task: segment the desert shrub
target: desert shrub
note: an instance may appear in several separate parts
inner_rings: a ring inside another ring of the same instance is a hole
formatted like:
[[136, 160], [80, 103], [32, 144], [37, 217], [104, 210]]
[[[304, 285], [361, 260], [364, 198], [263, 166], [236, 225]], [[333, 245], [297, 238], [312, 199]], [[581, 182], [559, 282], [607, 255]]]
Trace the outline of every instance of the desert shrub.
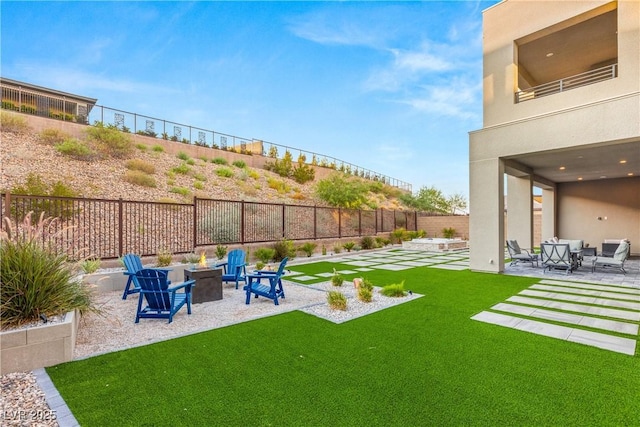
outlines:
[[456, 230], [453, 228], [449, 227], [447, 228], [443, 228], [442, 233], [445, 239], [446, 238], [450, 239], [453, 238], [455, 236]]
[[223, 167], [216, 170], [216, 174], [221, 177], [229, 178], [233, 177], [234, 174], [232, 170], [231, 170], [227, 168]]
[[311, 257], [317, 246], [317, 243], [307, 242], [300, 246], [299, 251], [305, 253], [307, 257]]
[[44, 130], [38, 134], [39, 137], [42, 142], [49, 145], [53, 145], [58, 144], [71, 137], [69, 134], [58, 129], [52, 128], [44, 129]]
[[295, 192], [294, 194], [290, 196], [292, 199], [297, 200], [305, 200], [306, 198], [307, 197], [303, 194], [299, 192]]
[[391, 284], [383, 287], [380, 292], [384, 295], [390, 297], [402, 297], [406, 295], [406, 291], [404, 289], [404, 285], [405, 281], [403, 279], [403, 281], [397, 284]]
[[193, 183], [193, 187], [198, 190], [203, 190], [204, 188], [204, 184], [200, 181], [196, 181]]
[[374, 239], [370, 236], [365, 236], [361, 238], [360, 243], [361, 248], [366, 250], [370, 249], [374, 249], [376, 246]]
[[355, 242], [351, 241], [349, 242], [347, 242], [342, 245], [347, 251], [347, 252], [351, 252], [352, 248], [353, 250], [355, 246]]
[[258, 261], [255, 266], [256, 270], [262, 270], [265, 266], [267, 264], [261, 261]]
[[198, 263], [200, 259], [200, 255], [193, 253], [188, 253], [190, 254], [185, 254], [182, 259], [182, 262], [188, 264], [196, 264]]
[[[57, 181], [52, 184], [46, 183], [39, 175], [29, 172], [24, 183], [16, 185], [9, 191], [13, 194], [39, 196], [72, 197], [77, 197], [78, 195], [74, 190], [61, 181]], [[33, 212], [34, 217], [39, 217], [43, 211], [46, 215], [59, 217], [64, 220], [71, 218], [74, 214], [73, 200], [58, 200], [36, 199], [31, 202], [28, 208]], [[28, 212], [19, 211], [16, 207], [12, 207], [11, 212], [16, 217], [25, 217]]]
[[269, 162], [265, 163], [265, 169], [269, 170], [283, 177], [292, 177], [293, 165], [292, 156], [290, 152], [286, 149], [283, 159], [275, 159], [274, 162]]
[[247, 173], [249, 177], [253, 178], [254, 179], [259, 179], [260, 177], [259, 173], [256, 171], [252, 169], [248, 169]]
[[101, 260], [97, 258], [93, 258], [95, 259], [87, 259], [82, 261], [81, 264], [81, 268], [83, 272], [87, 274], [91, 274], [95, 272], [99, 269], [101, 264]]
[[104, 156], [108, 156], [116, 158], [125, 158], [129, 156], [133, 150], [133, 143], [129, 135], [120, 131], [116, 128], [111, 126], [105, 126], [98, 122], [95, 126], [87, 128], [86, 132], [89, 140], [95, 144], [98, 151], [100, 151]]
[[138, 170], [128, 170], [125, 174], [123, 178], [124, 181], [129, 183], [135, 185], [152, 188], [155, 188], [157, 185], [154, 177], [143, 172]]
[[270, 188], [274, 189], [280, 194], [285, 194], [289, 192], [290, 188], [288, 184], [282, 180], [276, 179], [268, 176], [267, 180], [267, 184]]
[[125, 162], [125, 167], [130, 170], [135, 170], [143, 172], [147, 174], [155, 174], [155, 166], [148, 162], [141, 159], [132, 159]]
[[367, 302], [371, 302], [373, 297], [373, 293], [371, 289], [363, 288], [365, 287], [360, 287], [358, 290], [357, 297], [360, 301]]
[[207, 177], [203, 174], [199, 173], [193, 173], [192, 175], [194, 179], [204, 182], [207, 181]]
[[181, 165], [172, 168], [171, 171], [175, 173], [184, 175], [188, 174], [191, 170], [191, 169], [187, 164], [183, 163], [179, 164]]
[[329, 291], [327, 297], [327, 301], [330, 308], [336, 310], [340, 310], [345, 311], [347, 308], [347, 300], [344, 294], [336, 291]]
[[173, 187], [169, 189], [169, 192], [186, 196], [190, 194], [190, 190], [186, 188], [182, 187]]
[[148, 146], [144, 144], [136, 144], [135, 147], [136, 148], [139, 150], [144, 152], [148, 150]]
[[189, 156], [187, 153], [181, 151], [179, 151], [176, 157], [181, 160], [185, 161], [191, 158]]
[[372, 282], [368, 279], [367, 278], [363, 278], [361, 283], [360, 286], [362, 288], [368, 289], [368, 290], [372, 291], [374, 287]]
[[214, 207], [205, 212], [199, 224], [200, 229], [208, 236], [212, 244], [234, 243], [241, 241], [241, 230], [240, 226], [241, 220], [241, 205], [233, 203], [216, 202]]
[[366, 202], [367, 198], [368, 189], [359, 178], [349, 177], [341, 173], [334, 173], [327, 178], [319, 181], [316, 186], [316, 193], [319, 198], [332, 206], [345, 208], [358, 209]]
[[342, 252], [342, 246], [338, 244], [334, 245], [333, 249], [334, 253], [338, 254]]
[[225, 246], [221, 245], [217, 245], [215, 250], [215, 254], [218, 260], [219, 260], [223, 259], [226, 255], [228, 251], [228, 248]]
[[400, 243], [403, 241], [409, 240], [409, 236], [407, 231], [403, 228], [398, 228], [393, 230], [390, 234], [390, 240], [392, 244], [395, 244]]
[[1, 127], [4, 132], [17, 133], [24, 133], [28, 131], [29, 127], [25, 118], [21, 116], [9, 113], [4, 111], [0, 111], [0, 123]]
[[77, 279], [65, 252], [71, 248], [61, 248], [57, 250], [45, 243], [58, 234], [63, 234], [67, 231], [64, 228], [52, 235], [49, 231], [54, 228], [55, 219], [41, 215], [37, 223], [32, 223], [32, 214], [27, 214], [21, 224], [14, 224], [6, 218], [6, 226], [0, 237], [0, 310], [3, 314], [0, 318], [0, 325], [3, 329], [17, 326], [44, 318], [63, 314], [76, 309], [83, 313], [90, 311], [97, 311], [89, 288]]
[[157, 144], [152, 147], [152, 151], [160, 153], [160, 152], [164, 152], [164, 149], [162, 145]]
[[376, 243], [378, 247], [382, 247], [386, 246], [390, 244], [390, 239], [378, 236], [378, 237], [375, 238]]
[[276, 254], [276, 253], [275, 249], [271, 248], [259, 248], [254, 252], [254, 256], [258, 259], [264, 264], [266, 264], [273, 260]]
[[344, 276], [338, 272], [337, 272], [335, 268], [333, 271], [333, 275], [331, 277], [331, 284], [334, 286], [339, 287], [337, 286], [342, 286], [344, 281]]
[[186, 164], [191, 166], [195, 165], [195, 160], [191, 158], [188, 158], [185, 162]]
[[291, 176], [297, 183], [302, 184], [311, 181], [315, 180], [315, 169], [310, 165], [306, 164], [306, 157], [301, 153], [298, 158], [297, 164], [293, 168]]
[[229, 162], [225, 159], [221, 157], [216, 157], [211, 160], [212, 163], [220, 165], [227, 165], [228, 163]]
[[422, 238], [426, 236], [426, 231], [422, 230], [419, 230], [415, 231], [408, 231], [408, 238], [411, 239]]
[[171, 265], [173, 256], [172, 253], [166, 250], [161, 250], [157, 255], [156, 266], [159, 267], [165, 267]]
[[293, 243], [291, 240], [283, 239], [273, 244], [273, 249], [275, 250], [275, 254], [273, 258], [276, 262], [282, 261], [286, 257], [292, 260], [295, 256], [295, 248]]
[[244, 161], [240, 160], [237, 160], [232, 163], [232, 165], [237, 167], [240, 168], [246, 168], [246, 163]]
[[90, 161], [96, 157], [96, 153], [84, 142], [76, 138], [69, 138], [55, 146], [56, 150], [62, 154], [79, 160]]

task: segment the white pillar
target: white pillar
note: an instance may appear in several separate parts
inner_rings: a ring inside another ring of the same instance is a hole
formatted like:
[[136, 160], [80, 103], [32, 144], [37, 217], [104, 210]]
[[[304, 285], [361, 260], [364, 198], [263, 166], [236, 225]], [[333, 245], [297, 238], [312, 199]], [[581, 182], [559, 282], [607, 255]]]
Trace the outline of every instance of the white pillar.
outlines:
[[521, 248], [531, 249], [533, 246], [533, 197], [532, 193], [533, 187], [533, 181], [531, 176], [518, 177], [507, 175], [507, 239], [516, 240]]
[[552, 237], [556, 236], [557, 231], [556, 228], [556, 192], [551, 189], [542, 189], [542, 213], [541, 236], [542, 242]]

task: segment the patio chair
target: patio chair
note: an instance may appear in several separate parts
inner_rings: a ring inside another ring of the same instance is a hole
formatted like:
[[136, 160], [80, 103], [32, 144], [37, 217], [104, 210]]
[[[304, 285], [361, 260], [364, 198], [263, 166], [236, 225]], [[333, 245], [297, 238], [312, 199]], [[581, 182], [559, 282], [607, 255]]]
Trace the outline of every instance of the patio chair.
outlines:
[[624, 268], [624, 263], [629, 256], [630, 250], [630, 246], [628, 241], [622, 240], [619, 245], [612, 257], [597, 256], [597, 257], [593, 259], [592, 266], [592, 272], [595, 272], [596, 267], [600, 267], [605, 268], [611, 267], [620, 269], [626, 275], [626, 271]]
[[509, 254], [511, 261], [510, 266], [516, 265], [519, 262], [530, 262], [533, 268], [534, 262], [538, 267], [538, 254], [531, 253], [525, 249], [521, 249], [518, 244], [517, 240], [507, 240], [506, 243]]
[[551, 272], [551, 269], [558, 269], [565, 270], [566, 274], [573, 272], [577, 267], [577, 258], [572, 255], [569, 244], [551, 243], [541, 243], [541, 260], [544, 268], [543, 273], [546, 273], [547, 269]]
[[[128, 277], [128, 278], [122, 298], [125, 301], [129, 294], [138, 293], [140, 290], [140, 286], [136, 277], [137, 273], [144, 268], [140, 258], [138, 255], [130, 253], [123, 256], [122, 260], [126, 271], [122, 273]], [[172, 270], [167, 268], [154, 268], [157, 270], [168, 272]], [[170, 280], [166, 280], [170, 284]], [[133, 285], [133, 289], [129, 288]]]
[[240, 282], [246, 282], [245, 277], [246, 273], [245, 252], [240, 249], [235, 249], [229, 252], [226, 262], [218, 263], [217, 262], [216, 267], [223, 267], [222, 282], [226, 283], [231, 282], [235, 282], [235, 287], [237, 290]]
[[[140, 318], [167, 318], [169, 323], [171, 323], [175, 314], [179, 311], [182, 306], [187, 305], [187, 313], [191, 315], [191, 290], [195, 283], [195, 280], [189, 280], [170, 287], [168, 285], [167, 272], [155, 269], [143, 269], [137, 272], [135, 276], [140, 286], [140, 297], [138, 301], [138, 305], [135, 323], [139, 323]], [[143, 309], [143, 300], [148, 304]]]
[[[281, 262], [277, 271], [264, 271], [260, 270], [246, 275], [248, 282], [243, 288], [246, 292], [246, 304], [250, 304], [251, 294], [255, 294], [255, 298], [262, 296], [273, 300], [275, 305], [279, 305], [278, 298], [285, 298], [284, 290], [283, 290], [281, 278], [284, 274], [284, 269], [288, 259], [285, 257]], [[269, 284], [261, 284], [262, 279], [268, 280]]]

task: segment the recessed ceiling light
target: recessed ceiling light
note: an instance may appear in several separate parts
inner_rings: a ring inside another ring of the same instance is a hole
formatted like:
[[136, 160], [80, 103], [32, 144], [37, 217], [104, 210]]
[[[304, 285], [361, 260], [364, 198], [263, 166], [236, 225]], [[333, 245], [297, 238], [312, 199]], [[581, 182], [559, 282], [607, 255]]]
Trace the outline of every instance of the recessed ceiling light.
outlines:
[[599, 177], [602, 179], [607, 178], [607, 176], [603, 175]]
[[546, 54], [546, 57], [551, 57], [555, 54], [552, 52], [550, 52]]
[[576, 158], [581, 159], [585, 157], [581, 155]]
[[619, 162], [620, 164], [624, 164], [628, 162], [625, 160], [620, 160]]
[[564, 170], [567, 168], [565, 166], [561, 166], [560, 168], [559, 166], [559, 170]]
[[579, 182], [580, 181], [584, 179], [582, 177], [578, 177]]
[[630, 176], [633, 176], [635, 174], [631, 172], [626, 175]]

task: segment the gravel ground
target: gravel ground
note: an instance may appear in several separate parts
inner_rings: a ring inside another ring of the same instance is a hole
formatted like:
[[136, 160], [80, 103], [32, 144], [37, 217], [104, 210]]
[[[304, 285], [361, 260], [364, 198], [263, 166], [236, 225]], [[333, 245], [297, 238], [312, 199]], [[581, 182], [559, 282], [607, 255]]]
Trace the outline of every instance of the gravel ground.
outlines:
[[[103, 311], [103, 315], [90, 314], [81, 320], [74, 356], [79, 359], [161, 341], [190, 334], [296, 310], [300, 310], [336, 323], [340, 323], [415, 299], [423, 296], [414, 293], [401, 298], [389, 298], [378, 293], [378, 287], [374, 291], [373, 302], [363, 303], [356, 298], [356, 291], [350, 281], [339, 287], [333, 287], [329, 281], [312, 285], [301, 285], [284, 281], [285, 299], [280, 299], [280, 304], [276, 307], [272, 301], [264, 298], [252, 298], [249, 306], [245, 304], [245, 293], [230, 286], [223, 288], [223, 300], [192, 305], [192, 314], [188, 315], [184, 308], [179, 311], [170, 325], [163, 319], [142, 319], [138, 324], [134, 324], [138, 295], [131, 295], [123, 302], [121, 291], [100, 294], [96, 301]], [[20, 372], [0, 376], [0, 426], [58, 426], [45, 399], [44, 394], [38, 385], [32, 372]], [[331, 310], [326, 302], [326, 293], [329, 289], [344, 293], [348, 301], [346, 311]]]

